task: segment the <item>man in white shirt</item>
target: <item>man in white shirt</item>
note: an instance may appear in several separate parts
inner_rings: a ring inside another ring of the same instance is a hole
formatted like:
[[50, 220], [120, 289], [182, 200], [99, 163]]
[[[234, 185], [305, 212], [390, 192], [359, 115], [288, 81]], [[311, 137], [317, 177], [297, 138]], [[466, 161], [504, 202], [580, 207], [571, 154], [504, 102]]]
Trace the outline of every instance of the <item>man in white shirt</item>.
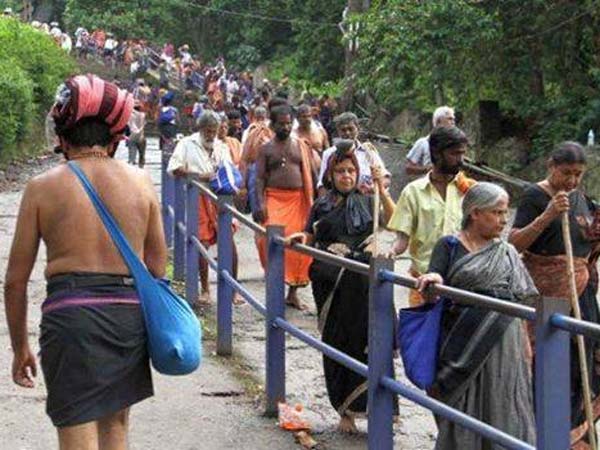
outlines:
[[[167, 166], [167, 172], [176, 176], [190, 176], [201, 182], [208, 182], [214, 177], [220, 164], [225, 161], [231, 162], [230, 150], [225, 143], [217, 139], [217, 135], [220, 122], [219, 115], [207, 109], [200, 117], [197, 122], [197, 132], [180, 140], [177, 144]], [[216, 205], [205, 195], [201, 194], [199, 200], [199, 217], [198, 238], [207, 249], [217, 242], [217, 231], [218, 218]], [[210, 295], [207, 260], [200, 257], [200, 270], [201, 292], [200, 303], [210, 304]], [[233, 242], [233, 275], [237, 280], [237, 249]]]
[[[364, 193], [371, 193], [374, 187], [371, 174], [371, 167], [378, 166], [382, 168], [386, 180], [385, 183], [389, 187], [391, 175], [385, 168], [385, 165], [380, 156], [376, 148], [368, 142], [362, 143], [358, 140], [359, 130], [358, 118], [354, 113], [348, 112], [344, 112], [335, 118], [334, 121], [338, 137], [342, 139], [352, 140], [355, 142], [354, 149], [355, 155], [359, 164], [360, 175], [357, 185], [360, 191]], [[320, 195], [325, 192], [323, 185], [323, 178], [326, 171], [329, 159], [336, 149], [335, 146], [324, 151], [322, 155], [322, 160], [317, 187]]]
[[136, 165], [136, 154], [139, 155], [139, 160], [138, 164], [140, 168], [143, 168], [145, 163], [145, 156], [146, 142], [144, 130], [145, 130], [146, 118], [145, 113], [141, 111], [141, 103], [137, 98], [134, 102], [134, 109], [132, 112], [128, 125], [130, 130], [130, 134], [127, 143], [129, 156], [128, 161], [131, 164]]
[[[417, 140], [407, 155], [405, 166], [405, 170], [408, 175], [423, 175], [432, 170], [432, 163], [430, 155], [429, 142], [429, 135], [428, 135]], [[432, 119], [433, 128], [440, 127], [451, 127], [455, 125], [455, 113], [453, 108], [446, 106], [441, 106], [434, 111]]]

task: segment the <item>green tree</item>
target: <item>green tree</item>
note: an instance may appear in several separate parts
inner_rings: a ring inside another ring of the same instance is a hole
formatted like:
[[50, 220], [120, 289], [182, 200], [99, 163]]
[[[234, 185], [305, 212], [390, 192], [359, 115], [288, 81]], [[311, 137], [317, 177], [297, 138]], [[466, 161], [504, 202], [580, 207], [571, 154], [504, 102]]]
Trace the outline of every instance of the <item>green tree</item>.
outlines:
[[526, 121], [535, 152], [544, 152], [556, 141], [568, 138], [582, 138], [588, 127], [600, 125], [600, 117], [593, 112], [599, 110], [589, 102], [600, 94], [600, 6], [597, 0], [505, 0], [501, 2], [474, 0], [457, 0], [450, 2], [443, 0], [380, 0], [374, 2], [368, 14], [362, 17], [361, 50], [356, 67], [360, 86], [367, 91], [383, 106], [393, 111], [411, 107], [429, 110], [441, 103], [451, 103], [464, 110], [472, 109], [479, 100], [490, 99], [498, 100], [504, 110], [509, 110]]
[[182, 31], [182, 25], [189, 16], [188, 2], [184, 0], [113, 0], [109, 2], [99, 2], [95, 0], [67, 0], [64, 19], [69, 28], [73, 30], [80, 26], [86, 27], [91, 30], [100, 28], [114, 33], [119, 39], [128, 38], [142, 38], [157, 43], [166, 40], [174, 40], [179, 43], [178, 37], [184, 37], [186, 33]]

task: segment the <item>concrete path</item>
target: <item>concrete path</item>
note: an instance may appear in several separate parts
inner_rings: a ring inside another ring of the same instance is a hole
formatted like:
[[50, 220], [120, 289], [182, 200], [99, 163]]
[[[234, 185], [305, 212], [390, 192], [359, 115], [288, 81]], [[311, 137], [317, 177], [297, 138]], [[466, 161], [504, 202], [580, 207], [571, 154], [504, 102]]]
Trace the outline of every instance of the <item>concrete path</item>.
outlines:
[[[214, 353], [214, 308], [203, 311], [205, 328], [205, 359], [200, 370], [186, 377], [166, 377], [154, 374], [155, 396], [133, 408], [131, 427], [131, 449], [149, 450], [290, 449], [299, 448], [292, 434], [278, 429], [275, 419], [263, 417], [262, 392], [264, 380], [264, 355], [265, 339], [263, 318], [247, 304], [236, 308], [234, 315], [234, 359], [218, 358]], [[44, 412], [45, 390], [40, 375], [35, 390], [25, 390], [13, 385], [10, 377], [11, 351], [3, 310], [0, 314], [0, 366], [4, 368], [0, 376], [0, 450], [43, 450], [57, 448], [54, 429]], [[302, 403], [313, 426], [313, 435], [321, 449], [366, 449], [366, 421], [359, 421], [360, 434], [356, 436], [342, 435], [335, 430], [337, 415], [329, 403], [326, 392], [322, 368], [322, 355], [288, 335], [287, 342], [287, 390], [289, 403]], [[432, 448], [435, 435], [435, 427], [430, 412], [401, 399], [401, 423], [395, 426], [395, 442], [398, 449], [423, 450]], [[240, 279], [264, 302], [264, 277], [257, 257], [252, 233], [242, 228], [236, 236], [240, 257]], [[1, 288], [23, 185], [17, 183], [11, 190], [0, 193], [0, 258]], [[29, 328], [32, 345], [37, 351], [38, 327], [45, 286], [43, 276], [45, 250], [41, 249], [29, 288]], [[318, 338], [315, 308], [309, 288], [301, 290], [302, 299], [310, 306], [309, 312], [287, 311], [287, 319]], [[158, 191], [160, 179], [160, 158], [156, 139], [149, 139], [146, 170], [150, 172]], [[406, 292], [398, 287], [396, 294], [398, 305], [406, 303]], [[40, 171], [58, 162], [57, 158], [51, 158], [35, 170]], [[126, 148], [120, 148], [116, 157], [126, 159]], [[397, 360], [396, 374], [403, 381], [403, 372]], [[405, 269], [404, 264], [398, 264], [397, 270]], [[213, 294], [217, 294], [213, 275]]]

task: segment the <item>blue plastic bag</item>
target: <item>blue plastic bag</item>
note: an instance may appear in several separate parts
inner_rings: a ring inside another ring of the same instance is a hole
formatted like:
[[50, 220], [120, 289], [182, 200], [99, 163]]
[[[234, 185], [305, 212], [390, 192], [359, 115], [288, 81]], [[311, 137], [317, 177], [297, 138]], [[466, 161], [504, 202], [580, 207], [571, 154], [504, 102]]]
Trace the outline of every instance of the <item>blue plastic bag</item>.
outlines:
[[232, 195], [238, 193], [242, 186], [242, 176], [238, 169], [230, 161], [223, 161], [217, 169], [215, 177], [209, 181], [209, 186], [214, 193], [221, 194]]
[[419, 388], [426, 390], [432, 386], [435, 381], [441, 333], [441, 322], [445, 301], [441, 299], [435, 303], [427, 303], [422, 306], [400, 309], [397, 336], [398, 345], [406, 374], [409, 380]]
[[148, 349], [152, 365], [158, 372], [168, 375], [184, 375], [193, 372], [201, 363], [201, 328], [198, 319], [186, 301], [177, 295], [165, 280], [156, 280], [136, 255], [116, 222], [85, 175], [74, 161], [70, 161], [69, 166], [80, 180], [89, 196], [112, 239], [130, 270], [135, 283], [145, 321]]

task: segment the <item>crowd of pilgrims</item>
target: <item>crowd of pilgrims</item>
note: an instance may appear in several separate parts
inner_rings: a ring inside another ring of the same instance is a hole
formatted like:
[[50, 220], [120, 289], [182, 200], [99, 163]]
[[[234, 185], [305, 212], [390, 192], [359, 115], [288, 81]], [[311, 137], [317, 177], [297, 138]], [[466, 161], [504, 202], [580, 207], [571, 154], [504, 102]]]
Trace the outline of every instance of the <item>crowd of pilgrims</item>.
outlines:
[[[468, 142], [466, 134], [455, 125], [454, 109], [442, 106], [434, 112], [432, 133], [418, 141], [408, 154], [407, 171], [418, 176], [404, 187], [398, 199], [392, 199], [389, 190], [391, 176], [374, 144], [361, 140], [358, 117], [349, 111], [335, 116], [333, 133], [327, 133], [309, 104], [293, 107], [286, 98], [276, 97], [249, 108], [250, 125], [244, 129], [237, 116], [205, 111], [198, 119], [194, 133], [175, 142], [163, 136], [162, 147], [170, 156], [168, 171], [177, 176], [189, 176], [208, 182], [223, 161], [230, 161], [240, 169], [244, 182], [235, 204], [263, 225], [284, 224], [287, 242], [301, 242], [346, 258], [368, 263], [373, 251], [374, 205], [380, 204], [379, 227], [396, 232], [396, 241], [386, 253], [392, 257], [407, 252], [411, 261], [410, 274], [417, 279], [418, 288], [410, 292], [410, 306], [442, 300], [427, 294], [430, 283], [439, 283], [535, 307], [541, 295], [569, 299], [566, 251], [561, 232], [561, 214], [568, 213], [575, 263], [575, 275], [583, 319], [596, 323], [600, 320], [596, 298], [598, 283], [596, 266], [600, 237], [595, 205], [580, 188], [587, 165], [584, 147], [572, 141], [559, 143], [548, 158], [546, 178], [530, 185], [520, 196], [514, 221], [505, 240], [510, 196], [499, 184], [473, 180], [464, 173], [462, 165]], [[445, 301], [436, 379], [428, 394], [521, 440], [535, 445], [533, 383], [534, 329], [522, 320], [486, 310]], [[297, 289], [310, 284], [318, 315], [318, 325], [324, 342], [367, 364], [369, 277], [287, 250], [285, 256], [286, 304], [301, 309], [306, 308], [297, 295]], [[367, 380], [324, 356], [324, 370], [330, 402], [340, 416], [340, 430], [356, 432], [356, 418], [367, 414]], [[438, 431], [436, 449], [485, 449], [497, 447], [480, 436], [437, 416]], [[571, 356], [572, 448], [588, 448], [578, 356], [573, 345]], [[594, 341], [585, 340], [594, 411], [600, 412], [600, 353]], [[208, 199], [201, 197], [199, 231], [200, 241], [209, 246], [217, 242], [216, 211]], [[201, 266], [202, 292], [200, 302], [211, 302], [205, 261]], [[266, 245], [264, 237], [256, 235], [256, 246], [262, 265], [266, 268]], [[234, 272], [237, 276], [237, 253]]]
[[[526, 188], [519, 198], [515, 218], [505, 240], [510, 195], [500, 185], [472, 180], [461, 170], [469, 139], [455, 124], [454, 109], [444, 106], [433, 113], [431, 133], [417, 141], [406, 157], [406, 172], [415, 178], [404, 187], [398, 199], [390, 198], [391, 176], [374, 144], [362, 140], [358, 117], [349, 111], [336, 115], [336, 102], [327, 96], [317, 99], [305, 93], [295, 107], [288, 99], [285, 81], [275, 88], [265, 79], [258, 90], [251, 74], [228, 71], [221, 57], [214, 66], [199, 63], [184, 45], [177, 49], [167, 42], [160, 52], [160, 82], [154, 87], [141, 78], [148, 66], [145, 41], [119, 42], [109, 34], [78, 29], [76, 47], [80, 58], [101, 48], [103, 57], [119, 59], [130, 65], [135, 106], [127, 131], [131, 163], [144, 164], [146, 117], [158, 124], [161, 151], [169, 159], [168, 172], [208, 182], [225, 160], [238, 167], [244, 182], [235, 205], [263, 225], [284, 225], [287, 242], [301, 242], [353, 260], [368, 262], [373, 253], [373, 231], [380, 226], [396, 233], [396, 240], [387, 255], [393, 257], [407, 252], [411, 261], [410, 274], [417, 279], [417, 288], [408, 294], [411, 307], [443, 300], [427, 293], [430, 283], [443, 284], [535, 307], [541, 295], [569, 299], [567, 261], [560, 216], [568, 214], [574, 259], [576, 285], [583, 320], [600, 323], [597, 299], [600, 231], [596, 205], [580, 188], [587, 166], [586, 151], [578, 142], [559, 142], [548, 159], [546, 177]], [[535, 444], [535, 413], [533, 403], [534, 330], [531, 324], [509, 316], [444, 300], [436, 380], [427, 393], [451, 406], [531, 444]], [[285, 258], [286, 304], [299, 309], [306, 309], [296, 291], [310, 284], [317, 311], [322, 341], [367, 364], [369, 278], [286, 249]], [[355, 419], [367, 413], [367, 380], [324, 356], [324, 369], [329, 399], [340, 416], [340, 430], [356, 432]], [[571, 449], [588, 449], [579, 358], [573, 341], [571, 351]], [[438, 432], [435, 449], [493, 449], [501, 447], [441, 417], [436, 417]], [[200, 197], [198, 237], [207, 248], [217, 243], [217, 208], [204, 196]], [[595, 421], [600, 414], [600, 350], [594, 341], [586, 339], [586, 356]], [[201, 303], [210, 303], [207, 261], [200, 259]], [[261, 263], [266, 268], [266, 241], [258, 234], [255, 239]], [[168, 81], [174, 72], [183, 84], [185, 94], [177, 94]], [[54, 37], [68, 47], [55, 23]], [[234, 274], [237, 278], [238, 257], [234, 242]], [[191, 128], [192, 133], [184, 137], [180, 133]], [[235, 304], [244, 302], [236, 295]]]

